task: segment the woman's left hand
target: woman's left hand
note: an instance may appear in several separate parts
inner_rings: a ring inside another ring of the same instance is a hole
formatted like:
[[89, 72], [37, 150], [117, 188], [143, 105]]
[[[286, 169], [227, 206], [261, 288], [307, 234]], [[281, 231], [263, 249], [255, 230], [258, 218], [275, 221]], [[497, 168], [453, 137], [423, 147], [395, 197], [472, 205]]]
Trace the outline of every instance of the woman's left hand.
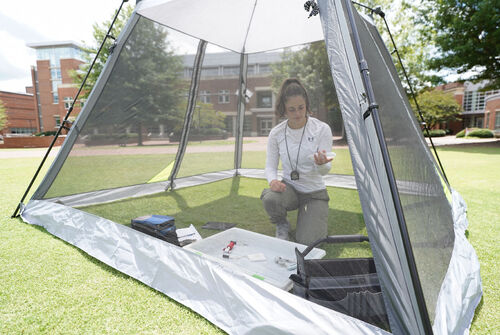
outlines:
[[323, 151], [317, 151], [314, 155], [314, 160], [317, 166], [318, 165], [322, 165], [332, 161], [333, 160], [333, 156], [332, 158], [328, 158], [326, 154], [326, 150], [321, 150]]

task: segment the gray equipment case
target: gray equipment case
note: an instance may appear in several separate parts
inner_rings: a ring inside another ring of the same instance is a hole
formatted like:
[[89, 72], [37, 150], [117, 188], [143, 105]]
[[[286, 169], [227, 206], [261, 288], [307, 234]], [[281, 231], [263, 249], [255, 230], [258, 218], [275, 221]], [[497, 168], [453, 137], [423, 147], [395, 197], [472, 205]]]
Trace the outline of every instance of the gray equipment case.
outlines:
[[316, 241], [302, 252], [296, 249], [297, 265], [297, 273], [289, 276], [293, 283], [293, 294], [332, 309], [359, 319], [385, 329], [389, 329], [389, 324], [380, 286], [373, 258], [349, 258], [327, 259], [305, 259], [306, 255], [315, 247], [322, 243], [343, 243], [368, 241], [368, 237], [360, 235], [339, 235], [337, 236], [330, 236]]

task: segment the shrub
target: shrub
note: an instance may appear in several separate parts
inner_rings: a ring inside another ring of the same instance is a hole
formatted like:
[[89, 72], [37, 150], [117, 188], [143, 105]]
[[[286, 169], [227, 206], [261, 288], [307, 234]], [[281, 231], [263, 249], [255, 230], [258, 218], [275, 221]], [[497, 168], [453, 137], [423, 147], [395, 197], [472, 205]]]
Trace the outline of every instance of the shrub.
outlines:
[[476, 130], [470, 131], [468, 134], [468, 136], [472, 137], [485, 138], [492, 138], [494, 137], [494, 133], [491, 130], [487, 129], [478, 129]]
[[[446, 131], [442, 129], [432, 129], [428, 131], [430, 132], [429, 133], [430, 137], [441, 137], [446, 135]], [[426, 138], [428, 136], [427, 131], [424, 131], [423, 133]]]
[[[462, 130], [456, 134], [457, 139], [458, 138], [461, 138], [465, 136], [465, 133], [466, 129], [464, 129]], [[479, 129], [477, 128], [469, 128], [467, 129], [469, 132]]]
[[45, 132], [40, 132], [33, 134], [36, 136], [55, 136], [57, 132], [58, 131], [43, 131]]
[[[494, 137], [494, 133], [490, 130], [489, 129], [477, 128], [468, 128], [467, 131], [468, 129], [467, 137], [489, 138], [490, 138]], [[456, 134], [457, 139], [458, 138], [466, 136], [465, 135], [465, 129]]]

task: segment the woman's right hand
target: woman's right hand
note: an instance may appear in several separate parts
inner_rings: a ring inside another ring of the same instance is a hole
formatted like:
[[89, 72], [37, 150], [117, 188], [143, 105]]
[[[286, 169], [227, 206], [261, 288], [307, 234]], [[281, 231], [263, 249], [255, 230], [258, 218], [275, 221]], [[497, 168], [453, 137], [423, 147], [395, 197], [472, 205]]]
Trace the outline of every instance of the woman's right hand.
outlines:
[[278, 180], [275, 179], [271, 181], [269, 185], [270, 185], [270, 189], [275, 192], [284, 192], [286, 189], [286, 184]]

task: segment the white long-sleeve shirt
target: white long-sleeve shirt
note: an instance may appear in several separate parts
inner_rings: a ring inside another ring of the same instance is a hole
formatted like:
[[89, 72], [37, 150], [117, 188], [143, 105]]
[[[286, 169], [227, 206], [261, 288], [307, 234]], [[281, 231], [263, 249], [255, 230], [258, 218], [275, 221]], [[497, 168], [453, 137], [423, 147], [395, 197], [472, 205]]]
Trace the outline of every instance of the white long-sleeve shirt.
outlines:
[[[283, 171], [283, 179], [294, 187], [298, 192], [308, 193], [324, 189], [326, 187], [322, 176], [327, 174], [331, 168], [331, 162], [321, 165], [316, 165], [313, 156], [315, 152], [325, 150], [328, 154], [332, 149], [332, 133], [330, 127], [325, 123], [313, 117], [308, 117], [305, 128], [293, 129], [287, 126], [287, 119], [275, 126], [271, 131], [268, 138], [266, 163], [265, 174], [269, 183], [277, 177], [279, 161], [281, 159]], [[291, 180], [290, 174], [293, 170], [297, 170], [300, 176], [298, 180]], [[304, 132], [297, 165], [297, 154], [303, 131]], [[286, 129], [286, 143], [285, 140], [285, 127]]]

